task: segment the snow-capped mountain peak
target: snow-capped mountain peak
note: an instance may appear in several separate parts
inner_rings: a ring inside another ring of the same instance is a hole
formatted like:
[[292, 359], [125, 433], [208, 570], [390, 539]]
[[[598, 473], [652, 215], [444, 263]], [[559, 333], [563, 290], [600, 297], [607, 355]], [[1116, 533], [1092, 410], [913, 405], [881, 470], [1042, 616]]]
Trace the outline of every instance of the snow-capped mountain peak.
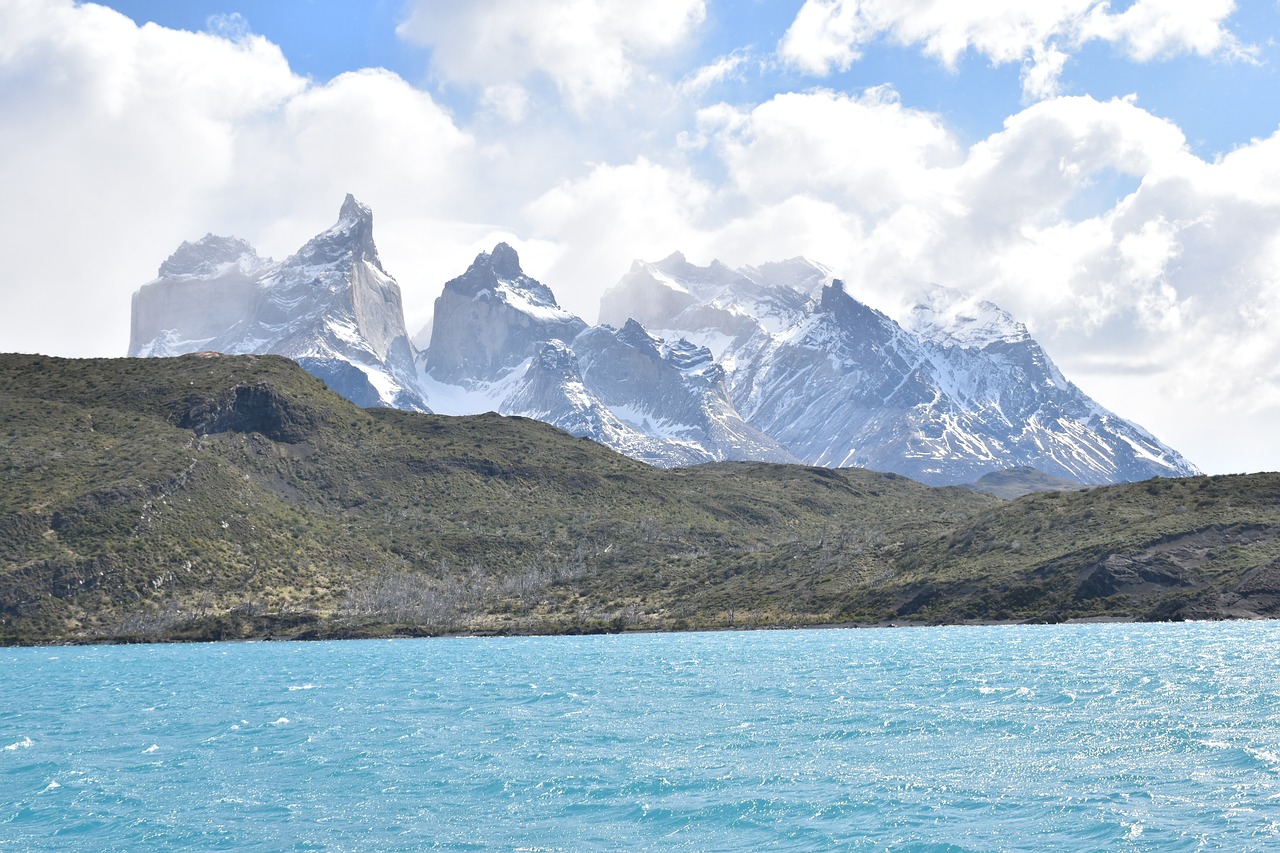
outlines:
[[982, 348], [994, 343], [1018, 343], [1031, 339], [1027, 328], [994, 303], [979, 299], [952, 288], [934, 285], [926, 293], [923, 299], [911, 309], [906, 327], [922, 338], [944, 346], [960, 346], [966, 348]]
[[[504, 279], [516, 279], [524, 276], [516, 250], [505, 242], [499, 242], [491, 253], [483, 253], [476, 259], [487, 258], [489, 266], [498, 277]], [[540, 287], [550, 294], [550, 288]]]
[[651, 351], [657, 355], [659, 340], [650, 334], [640, 323], [633, 319], [628, 319], [617, 332], [616, 338], [632, 347], [643, 350]]
[[971, 482], [987, 472], [1021, 464], [1087, 484], [1195, 473], [1194, 466], [1142, 429], [1099, 406], [1065, 378], [1022, 323], [990, 302], [941, 286], [926, 291], [903, 325], [858, 300], [828, 268], [801, 257], [734, 270], [718, 260], [700, 267], [678, 252], [656, 262], [637, 261], [601, 301], [602, 325], [592, 327], [559, 305], [551, 288], [523, 272], [516, 249], [503, 242], [478, 255], [464, 273], [446, 283], [436, 303], [427, 350], [418, 353], [404, 331], [399, 287], [377, 258], [370, 208], [347, 195], [336, 221], [281, 264], [260, 258], [244, 240], [211, 235], [181, 246], [134, 296], [131, 355], [169, 355], [206, 349], [288, 355], [359, 405], [425, 409], [427, 402], [448, 415], [496, 411], [539, 418], [653, 464], [678, 465], [725, 459], [792, 461], [893, 471], [935, 484]]
[[905, 327], [858, 300], [824, 267], [801, 258], [739, 270], [732, 277], [719, 267], [699, 268], [677, 255], [655, 264], [639, 264], [602, 298], [601, 316], [607, 318], [622, 306], [668, 341], [684, 338], [710, 348], [723, 370], [733, 405], [748, 423], [811, 465], [858, 465], [901, 473], [935, 484], [967, 482], [989, 471], [1021, 463], [1082, 482], [1097, 483], [1194, 473], [1196, 469], [1145, 431], [1100, 407], [1067, 381], [1023, 325], [995, 305], [943, 287], [928, 292]]
[[334, 225], [312, 238], [294, 255], [285, 262], [286, 267], [312, 267], [329, 266], [340, 263], [366, 261], [385, 275], [373, 237], [373, 217], [371, 209], [354, 198], [352, 194], [347, 194], [340, 209], [338, 221]]
[[584, 321], [559, 306], [551, 289], [523, 272], [515, 249], [501, 242], [490, 252], [481, 252], [463, 274], [447, 282], [436, 302], [429, 346], [423, 357], [423, 372], [440, 382], [454, 385], [494, 381], [535, 355], [542, 343], [552, 340], [570, 341], [587, 326]]
[[521, 312], [541, 319], [570, 320], [575, 316], [560, 307], [551, 289], [522, 271], [517, 251], [505, 242], [499, 242], [491, 252], [481, 252], [463, 275], [448, 282], [445, 289], [473, 298], [495, 298]]
[[209, 233], [196, 242], [183, 242], [173, 254], [161, 264], [158, 274], [160, 278], [172, 279], [193, 278], [207, 278], [226, 274], [233, 271], [246, 275], [251, 275], [272, 265], [271, 258], [261, 258], [248, 242], [240, 238], [219, 236]]
[[727, 288], [740, 284], [745, 277], [742, 272], [734, 270], [715, 258], [705, 267], [690, 263], [682, 252], [676, 252], [666, 258], [649, 266], [663, 275], [668, 286], [685, 290], [704, 300], [712, 300]]
[[856, 299], [846, 291], [844, 282], [840, 279], [834, 279], [831, 284], [823, 287], [814, 313], [820, 315], [825, 314], [834, 317], [850, 331], [856, 331], [866, 339], [871, 340], [883, 337], [903, 337], [901, 328], [888, 316]]
[[818, 295], [823, 287], [831, 284], [834, 279], [833, 271], [828, 267], [803, 257], [795, 257], [783, 261], [769, 262], [756, 266], [743, 267], [740, 271], [745, 276], [762, 285], [785, 288], [809, 295]]

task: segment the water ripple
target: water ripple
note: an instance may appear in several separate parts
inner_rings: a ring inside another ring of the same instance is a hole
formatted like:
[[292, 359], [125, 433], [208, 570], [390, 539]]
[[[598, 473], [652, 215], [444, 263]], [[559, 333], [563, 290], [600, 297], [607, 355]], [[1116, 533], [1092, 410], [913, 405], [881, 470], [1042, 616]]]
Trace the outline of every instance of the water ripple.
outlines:
[[1275, 688], [1280, 632], [1276, 623], [766, 632], [595, 637], [5, 650], [0, 671], [0, 850], [154, 849], [719, 850], [1011, 850], [1015, 849], [1264, 850], [1280, 845], [1280, 695]]

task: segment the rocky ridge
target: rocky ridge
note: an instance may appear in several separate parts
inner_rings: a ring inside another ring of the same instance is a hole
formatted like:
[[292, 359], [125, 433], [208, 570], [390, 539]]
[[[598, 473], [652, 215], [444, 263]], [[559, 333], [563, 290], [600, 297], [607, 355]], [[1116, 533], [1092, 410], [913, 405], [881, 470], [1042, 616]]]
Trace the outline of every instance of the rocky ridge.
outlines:
[[465, 274], [448, 282], [436, 302], [430, 344], [418, 357], [422, 385], [436, 413], [463, 415], [493, 410], [547, 421], [577, 436], [590, 438], [644, 462], [664, 466], [728, 460], [797, 461], [782, 446], [743, 420], [730, 401], [723, 371], [709, 351], [678, 338], [669, 340], [652, 337], [637, 321], [627, 320], [620, 328], [604, 325], [593, 327], [560, 307], [549, 287], [523, 273], [516, 251], [502, 242], [491, 252], [481, 252]]

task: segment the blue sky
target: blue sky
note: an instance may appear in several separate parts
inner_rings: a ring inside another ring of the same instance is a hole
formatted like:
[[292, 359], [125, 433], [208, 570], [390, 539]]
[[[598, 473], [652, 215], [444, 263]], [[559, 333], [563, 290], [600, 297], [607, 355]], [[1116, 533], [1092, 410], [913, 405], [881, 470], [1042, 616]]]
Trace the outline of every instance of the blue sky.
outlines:
[[[1064, 94], [1089, 94], [1102, 100], [1136, 93], [1145, 108], [1180, 125], [1196, 153], [1209, 158], [1256, 137], [1271, 135], [1280, 119], [1280, 4], [1270, 0], [1242, 1], [1227, 21], [1228, 29], [1257, 51], [1252, 62], [1176, 55], [1149, 63], [1132, 62], [1111, 44], [1089, 43], [1068, 64], [1061, 83]], [[430, 50], [397, 37], [396, 27], [405, 18], [403, 0], [274, 0], [268, 4], [193, 0], [106, 0], [105, 4], [139, 22], [195, 31], [217, 29], [220, 21], [235, 15], [253, 31], [280, 46], [294, 71], [324, 82], [343, 72], [381, 66], [434, 93], [455, 111], [465, 115], [472, 107], [466, 92], [437, 85], [430, 72]], [[823, 84], [851, 92], [887, 83], [893, 85], [906, 104], [941, 114], [963, 137], [972, 140], [987, 136], [1023, 105], [1017, 64], [998, 65], [971, 51], [956, 70], [922, 59], [917, 49], [880, 39], [848, 70], [826, 78]], [[681, 60], [687, 68], [697, 68], [736, 50], [749, 49], [762, 59], [784, 35], [802, 4], [799, 0], [711, 3], [697, 41]], [[723, 97], [757, 103], [776, 93], [813, 85], [805, 75], [776, 68], [748, 74], [740, 84], [724, 87]], [[1130, 7], [1133, 0], [1111, 4], [1118, 11]]]
[[264, 36], [282, 48], [295, 72], [325, 81], [341, 73], [368, 67], [385, 67], [418, 84], [427, 83], [425, 50], [402, 42], [394, 31], [402, 16], [403, 4], [397, 0], [278, 0], [250, 3], [205, 2], [196, 0], [127, 0], [101, 4], [118, 10], [140, 24], [152, 22], [169, 28], [196, 31], [215, 29], [234, 22], [225, 20], [238, 15], [253, 32]]
[[0, 5], [0, 178], [11, 197], [0, 217], [0, 241], [10, 262], [0, 334], [2, 348], [80, 356], [124, 353], [131, 295], [179, 243], [210, 231], [246, 237], [264, 254], [282, 258], [332, 221], [347, 191], [373, 207], [383, 262], [401, 283], [409, 326], [425, 325], [441, 284], [499, 239], [517, 247], [528, 271], [548, 283], [565, 306], [593, 321], [599, 297], [637, 258], [658, 259], [680, 248], [695, 262], [755, 263], [804, 254], [833, 268], [864, 301], [900, 316], [928, 284], [946, 284], [998, 303], [1028, 325], [1073, 382], [1211, 471], [1280, 470], [1280, 51], [1278, 0], [991, 0], [968, 4], [913, 0], [648, 0], [275, 0], [271, 2], [8, 0]]

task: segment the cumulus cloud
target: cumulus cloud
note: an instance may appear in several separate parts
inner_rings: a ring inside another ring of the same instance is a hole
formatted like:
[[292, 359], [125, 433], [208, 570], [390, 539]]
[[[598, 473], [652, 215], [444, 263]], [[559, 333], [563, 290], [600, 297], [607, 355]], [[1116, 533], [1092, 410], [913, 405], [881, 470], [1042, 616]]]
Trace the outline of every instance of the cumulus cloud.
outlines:
[[722, 105], [701, 111], [698, 122], [702, 133], [715, 139], [737, 189], [756, 202], [779, 200], [798, 193], [839, 202], [848, 207], [871, 214], [883, 212], [936, 193], [937, 180], [931, 173], [955, 162], [962, 152], [937, 116], [903, 107], [892, 88], [878, 87], [855, 96], [829, 91], [781, 94], [749, 111]]
[[963, 56], [972, 50], [996, 65], [1020, 63], [1025, 97], [1035, 100], [1057, 95], [1058, 81], [1070, 54], [1092, 40], [1110, 42], [1138, 62], [1182, 54], [1205, 56], [1249, 57], [1253, 53], [1225, 27], [1235, 7], [1234, 0], [1138, 0], [1122, 12], [1114, 13], [1108, 0], [990, 0], [980, 3], [940, 3], [935, 0], [806, 0], [777, 47], [781, 60], [802, 71], [820, 76], [847, 69], [861, 57], [865, 46], [880, 38], [905, 46], [919, 46], [923, 52], [954, 70]]
[[6, 309], [0, 316], [2, 348], [88, 356], [122, 353], [127, 343], [129, 296], [181, 242], [211, 231], [249, 237], [261, 251], [280, 257], [332, 222], [345, 192], [353, 192], [377, 210], [384, 253], [413, 259], [413, 269], [405, 269], [406, 303], [414, 302], [413, 283], [438, 287], [437, 271], [418, 247], [425, 240], [402, 235], [403, 254], [381, 234], [383, 220], [465, 215], [475, 146], [433, 99], [386, 71], [348, 73], [320, 86], [294, 74], [277, 46], [244, 30], [234, 38], [141, 26], [106, 8], [49, 0], [14, 0], [0, 5], [0, 175], [8, 198], [0, 217], [8, 254]]
[[519, 84], [538, 74], [550, 80], [569, 104], [580, 111], [600, 101], [618, 97], [647, 72], [646, 62], [682, 47], [706, 16], [705, 0], [651, 0], [642, 4], [623, 0], [415, 0], [398, 31], [402, 37], [432, 49], [432, 69], [445, 80], [476, 85], [487, 90]]
[[523, 214], [533, 235], [559, 246], [559, 252], [545, 270], [564, 306], [592, 320], [597, 315], [599, 295], [626, 271], [625, 258], [657, 259], [682, 248], [695, 253], [705, 246], [698, 223], [704, 219], [713, 200], [711, 187], [688, 171], [657, 164], [642, 157], [627, 165], [597, 165], [587, 176], [562, 182], [524, 207]]

